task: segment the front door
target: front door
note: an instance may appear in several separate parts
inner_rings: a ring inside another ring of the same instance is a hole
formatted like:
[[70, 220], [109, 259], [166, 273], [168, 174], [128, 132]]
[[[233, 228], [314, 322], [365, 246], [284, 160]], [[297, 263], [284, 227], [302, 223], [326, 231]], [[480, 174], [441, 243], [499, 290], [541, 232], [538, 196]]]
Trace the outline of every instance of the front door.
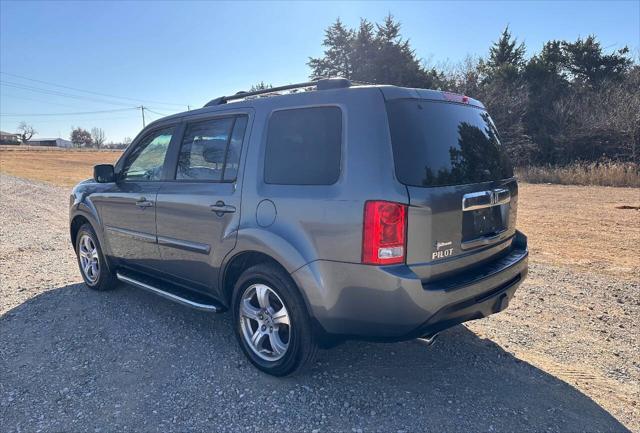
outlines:
[[163, 175], [165, 158], [176, 126], [170, 126], [151, 131], [140, 139], [125, 156], [125, 160], [118, 174], [116, 183], [110, 190], [96, 195], [94, 199], [103, 225], [107, 248], [109, 255], [129, 265], [156, 268], [160, 257], [157, 244], [155, 212], [156, 198]]
[[158, 241], [164, 271], [190, 283], [192, 287], [207, 290], [216, 287], [220, 265], [225, 256], [234, 248], [241, 209], [241, 191], [237, 183], [241, 151], [248, 119], [247, 115], [229, 115], [222, 117], [186, 123], [183, 140], [176, 148], [174, 180], [163, 183], [156, 200], [156, 218]]

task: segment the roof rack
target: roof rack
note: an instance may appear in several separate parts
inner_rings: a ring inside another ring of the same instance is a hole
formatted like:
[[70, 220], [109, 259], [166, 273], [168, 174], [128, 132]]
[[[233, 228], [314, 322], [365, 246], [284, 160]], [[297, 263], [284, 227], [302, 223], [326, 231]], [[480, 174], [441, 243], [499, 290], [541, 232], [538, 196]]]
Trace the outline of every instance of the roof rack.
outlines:
[[265, 89], [249, 92], [241, 91], [229, 96], [222, 96], [214, 99], [207, 103], [204, 107], [214, 106], [224, 104], [232, 100], [242, 99], [248, 97], [272, 93], [280, 91], [302, 88], [315, 86], [317, 90], [325, 90], [343, 88], [347, 88], [351, 86], [351, 82], [347, 79], [343, 78], [327, 78], [325, 79], [320, 79], [307, 82], [299, 83]]

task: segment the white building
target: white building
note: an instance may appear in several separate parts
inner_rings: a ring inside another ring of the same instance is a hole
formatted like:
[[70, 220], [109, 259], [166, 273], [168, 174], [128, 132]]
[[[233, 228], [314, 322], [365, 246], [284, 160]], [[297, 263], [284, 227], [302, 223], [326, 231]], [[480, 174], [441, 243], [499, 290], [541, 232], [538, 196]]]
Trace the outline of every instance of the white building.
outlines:
[[47, 146], [65, 148], [70, 148], [74, 146], [71, 141], [60, 138], [33, 138], [25, 144], [35, 146]]

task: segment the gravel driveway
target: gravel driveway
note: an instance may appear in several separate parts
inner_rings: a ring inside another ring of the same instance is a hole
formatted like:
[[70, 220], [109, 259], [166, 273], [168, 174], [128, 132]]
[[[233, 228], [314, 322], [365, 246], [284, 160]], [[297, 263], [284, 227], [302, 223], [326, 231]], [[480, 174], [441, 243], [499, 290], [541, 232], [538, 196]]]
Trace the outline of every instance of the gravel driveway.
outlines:
[[[68, 190], [2, 175], [0, 217], [0, 424], [3, 431], [318, 431], [519, 431], [638, 431], [638, 339], [633, 334], [639, 316], [638, 283], [585, 275], [573, 276], [557, 269], [533, 264], [530, 276], [507, 311], [489, 319], [448, 330], [432, 348], [418, 341], [395, 344], [349, 342], [319, 355], [316, 365], [299, 375], [279, 380], [262, 374], [246, 362], [235, 341], [227, 314], [215, 315], [193, 311], [125, 285], [110, 293], [95, 293], [82, 285], [68, 238], [67, 219]], [[558, 288], [568, 284], [575, 279], [574, 289], [591, 296], [596, 285], [606, 284], [607, 293], [619, 292], [623, 303], [612, 298], [606, 321], [575, 313], [573, 319], [544, 320], [544, 327], [537, 329], [548, 301], [561, 316], [568, 303], [588, 309], [588, 302], [558, 295]], [[616, 340], [617, 358], [606, 346], [595, 346], [598, 337]], [[589, 365], [592, 370], [570, 369], [568, 365]], [[621, 371], [609, 374], [616, 359]]]

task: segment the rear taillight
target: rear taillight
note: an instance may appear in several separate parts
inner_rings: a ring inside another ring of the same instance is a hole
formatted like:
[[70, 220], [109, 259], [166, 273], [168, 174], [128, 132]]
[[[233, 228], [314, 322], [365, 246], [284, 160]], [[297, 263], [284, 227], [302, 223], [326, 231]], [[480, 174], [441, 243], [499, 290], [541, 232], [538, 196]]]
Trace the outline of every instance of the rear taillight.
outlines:
[[362, 256], [362, 262], [366, 264], [395, 264], [404, 262], [406, 247], [405, 243], [406, 235], [406, 205], [384, 201], [366, 201], [364, 209], [364, 222]]

